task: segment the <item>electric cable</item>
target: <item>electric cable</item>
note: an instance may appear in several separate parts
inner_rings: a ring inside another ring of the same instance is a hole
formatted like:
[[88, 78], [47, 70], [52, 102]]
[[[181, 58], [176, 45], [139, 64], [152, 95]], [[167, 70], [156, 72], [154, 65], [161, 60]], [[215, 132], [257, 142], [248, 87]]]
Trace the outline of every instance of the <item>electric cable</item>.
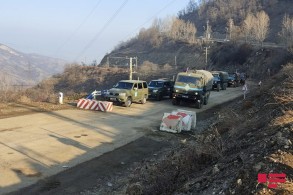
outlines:
[[78, 61], [76, 60], [79, 59], [89, 48], [95, 41], [104, 31], [116, 17], [122, 9], [126, 4], [128, 1], [129, 0], [125, 0], [121, 5], [109, 19], [102, 28], [91, 40], [84, 48], [76, 58], [74, 61]]
[[70, 41], [73, 37], [82, 27], [94, 12], [98, 6], [100, 4], [101, 0], [99, 0], [97, 3], [90, 12], [79, 25], [73, 32], [72, 34], [71, 32], [71, 35], [67, 37], [67, 38], [59, 47], [56, 52], [57, 55], [63, 47]]

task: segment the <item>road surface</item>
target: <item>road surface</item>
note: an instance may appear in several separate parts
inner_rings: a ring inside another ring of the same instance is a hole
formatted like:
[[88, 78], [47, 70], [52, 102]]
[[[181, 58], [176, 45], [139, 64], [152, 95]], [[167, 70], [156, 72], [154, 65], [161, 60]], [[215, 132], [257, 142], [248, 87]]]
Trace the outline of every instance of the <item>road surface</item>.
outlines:
[[216, 92], [212, 92], [210, 98], [209, 103], [199, 110], [186, 105], [180, 106], [173, 106], [170, 100], [158, 101], [148, 101], [146, 105], [138, 104], [134, 104], [129, 108], [115, 106], [112, 112], [106, 113], [94, 111], [82, 110], [65, 110], [14, 117], [0, 120], [0, 194], [3, 194], [14, 191], [33, 184], [40, 180], [56, 174], [63, 171], [69, 167], [72, 167], [106, 153], [114, 150], [141, 137], [148, 131], [159, 126], [162, 116], [164, 112], [169, 112], [178, 108], [200, 112], [214, 106], [231, 100], [243, 94], [239, 86], [238, 88], [229, 88], [225, 91]]

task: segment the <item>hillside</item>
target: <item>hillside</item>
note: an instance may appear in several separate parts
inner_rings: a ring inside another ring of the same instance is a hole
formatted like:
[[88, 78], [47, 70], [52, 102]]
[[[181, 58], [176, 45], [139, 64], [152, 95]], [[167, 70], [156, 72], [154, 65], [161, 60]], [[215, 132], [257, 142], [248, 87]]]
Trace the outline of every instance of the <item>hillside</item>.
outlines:
[[[118, 60], [115, 58], [128, 56], [133, 57], [138, 57], [138, 65], [142, 65], [145, 60], [158, 64], [168, 64], [175, 68], [183, 69], [187, 67], [204, 68], [212, 68], [219, 69], [223, 66], [230, 65], [229, 70], [236, 65], [244, 65], [252, 62], [246, 61], [248, 56], [242, 57], [241, 62], [226, 58], [225, 63], [220, 64], [214, 54], [222, 48], [224, 44], [235, 50], [230, 50], [231, 53], [226, 52], [225, 56], [233, 56], [234, 51], [240, 50], [244, 48], [243, 43], [247, 44], [250, 49], [250, 54], [258, 52], [261, 46], [260, 40], [256, 40], [256, 37], [247, 37], [243, 29], [244, 21], [249, 14], [255, 17], [257, 13], [262, 11], [269, 16], [268, 31], [263, 41], [280, 45], [281, 48], [284, 43], [283, 39], [280, 35], [282, 28], [282, 22], [285, 15], [292, 16], [291, 1], [285, 0], [256, 1], [240, 0], [231, 1], [217, 0], [211, 0], [207, 1], [199, 1], [199, 4], [193, 3], [189, 3], [184, 10], [180, 11], [177, 18], [172, 18], [158, 19], [154, 20], [153, 25], [147, 29], [141, 29], [137, 36], [118, 45], [112, 52], [108, 54], [102, 59], [100, 64], [113, 66], [125, 63], [124, 61]], [[210, 42], [205, 40], [207, 29], [209, 29]], [[263, 44], [265, 48], [275, 50], [273, 46]], [[232, 43], [223, 40], [229, 38]], [[232, 25], [227, 25], [230, 19]], [[291, 44], [287, 40], [286, 44]], [[207, 28], [207, 21], [209, 22]], [[193, 33], [195, 37], [191, 36]]]
[[1, 71], [0, 69], [1, 81], [6, 85], [30, 85], [35, 84], [44, 79], [54, 74], [62, 72], [64, 68], [65, 62], [64, 60], [52, 58], [35, 54], [28, 54], [17, 51], [5, 45], [0, 44], [0, 65]]
[[293, 12], [292, 5], [292, 1], [288, 0], [270, 0], [266, 1], [252, 0], [249, 1], [245, 0], [235, 0], [231, 1], [219, 0], [209, 0], [199, 4], [191, 3], [185, 7], [187, 8], [179, 12], [179, 17], [184, 20], [193, 22], [198, 30], [197, 36], [200, 36], [204, 34], [204, 27], [208, 20], [211, 27], [212, 33], [212, 37], [221, 38], [225, 38], [226, 34], [226, 27], [228, 27], [227, 23], [230, 18], [233, 20], [235, 26], [237, 27], [242, 25], [244, 20], [248, 13], [256, 13], [257, 11], [264, 10], [268, 15], [270, 19], [270, 29], [267, 37], [264, 41], [273, 42], [281, 42], [280, 37], [278, 34], [281, 30], [282, 21], [285, 13], [292, 16]]

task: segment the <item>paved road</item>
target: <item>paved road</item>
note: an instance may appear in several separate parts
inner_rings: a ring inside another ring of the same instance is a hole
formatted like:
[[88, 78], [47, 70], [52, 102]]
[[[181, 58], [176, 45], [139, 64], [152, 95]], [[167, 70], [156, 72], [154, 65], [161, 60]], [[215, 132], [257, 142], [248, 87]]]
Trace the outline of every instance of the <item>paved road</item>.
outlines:
[[129, 108], [115, 106], [112, 113], [107, 113], [79, 110], [64, 110], [53, 112], [35, 114], [4, 119], [0, 119], [0, 194], [7, 193], [35, 183], [39, 180], [58, 173], [68, 168], [91, 159], [105, 153], [113, 150], [141, 137], [152, 128], [159, 126], [161, 118], [164, 112], [169, 112], [178, 108], [192, 110], [198, 112], [212, 107], [235, 98], [242, 94], [241, 88], [228, 88], [226, 91], [212, 92], [209, 103], [200, 110], [186, 106], [173, 106], [169, 100], [165, 100], [160, 102], [152, 101], [148, 101], [146, 105], [134, 104]]

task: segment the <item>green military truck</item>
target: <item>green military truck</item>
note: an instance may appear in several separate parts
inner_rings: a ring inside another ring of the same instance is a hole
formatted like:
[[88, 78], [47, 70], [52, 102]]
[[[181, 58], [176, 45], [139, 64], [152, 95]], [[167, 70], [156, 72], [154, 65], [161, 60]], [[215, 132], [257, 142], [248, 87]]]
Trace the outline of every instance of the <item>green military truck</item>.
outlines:
[[112, 88], [108, 91], [108, 94], [104, 98], [108, 101], [117, 102], [122, 104], [126, 107], [130, 107], [133, 101], [134, 102], [138, 102], [144, 104], [145, 104], [148, 97], [148, 86], [146, 81], [136, 80], [121, 80]]
[[229, 78], [229, 74], [227, 72], [221, 71], [213, 71], [211, 72], [214, 78], [213, 79], [213, 89], [217, 89], [215, 90], [220, 91], [220, 89], [225, 90], [227, 89]]
[[201, 70], [192, 70], [194, 71], [182, 72], [178, 73], [175, 83], [173, 93], [173, 97], [172, 101], [173, 105], [180, 105], [181, 101], [187, 102], [194, 103], [198, 109], [202, 108], [203, 103], [205, 106], [208, 102], [208, 101], [210, 94], [211, 89], [212, 91], [213, 80], [213, 76], [209, 71]]

